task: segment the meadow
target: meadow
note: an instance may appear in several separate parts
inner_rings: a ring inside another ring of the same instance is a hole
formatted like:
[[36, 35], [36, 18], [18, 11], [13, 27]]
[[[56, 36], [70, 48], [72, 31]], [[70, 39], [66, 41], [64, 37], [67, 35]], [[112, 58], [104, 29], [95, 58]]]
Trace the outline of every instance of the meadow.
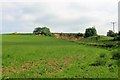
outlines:
[[[116, 61], [116, 60], [111, 59], [111, 53], [113, 50], [117, 50], [116, 48], [114, 49], [109, 49], [98, 47], [85, 45], [79, 44], [75, 42], [68, 40], [57, 39], [57, 38], [45, 36], [25, 35], [2, 35], [2, 56], [3, 74], [3, 78], [118, 78], [118, 67]], [[99, 62], [98, 66], [96, 62]], [[96, 65], [92, 65], [95, 64], [96, 64]]]

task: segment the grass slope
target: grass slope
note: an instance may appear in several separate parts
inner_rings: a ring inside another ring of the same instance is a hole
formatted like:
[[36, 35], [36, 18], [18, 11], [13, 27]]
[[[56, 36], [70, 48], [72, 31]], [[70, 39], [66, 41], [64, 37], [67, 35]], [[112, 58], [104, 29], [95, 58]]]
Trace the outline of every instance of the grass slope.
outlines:
[[102, 47], [106, 48], [104, 47], [109, 48], [118, 48], [118, 43], [120, 42], [116, 41], [113, 41], [114, 38], [112, 37], [104, 36], [100, 36], [98, 39], [98, 36], [91, 36], [93, 37], [84, 38], [78, 41], [74, 41], [77, 43], [86, 45], [97, 46]]
[[[114, 62], [113, 60], [110, 60], [110, 51], [109, 51], [105, 49], [89, 46], [81, 45], [76, 44], [66, 40], [63, 40], [50, 37], [43, 36], [25, 35], [3, 35], [3, 54], [2, 58], [3, 58], [2, 62], [3, 68], [3, 78], [56, 78], [54, 77], [61, 78], [117, 78], [118, 76], [118, 67], [114, 63], [112, 71], [110, 69], [108, 66], [108, 64]], [[106, 65], [102, 66], [90, 66], [99, 56], [99, 55], [103, 53], [107, 55], [107, 58], [106, 56], [107, 61]]]

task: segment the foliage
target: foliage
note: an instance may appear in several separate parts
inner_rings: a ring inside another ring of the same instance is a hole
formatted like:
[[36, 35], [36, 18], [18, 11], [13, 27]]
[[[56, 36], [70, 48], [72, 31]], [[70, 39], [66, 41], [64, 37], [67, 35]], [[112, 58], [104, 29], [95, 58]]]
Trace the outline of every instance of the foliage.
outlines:
[[42, 31], [41, 27], [38, 27], [34, 29], [33, 34], [37, 34], [35, 35], [41, 34], [41, 30]]
[[91, 27], [93, 28], [87, 28], [85, 32], [85, 37], [96, 36], [97, 35], [97, 31], [96, 31], [95, 27]]
[[41, 34], [42, 35], [51, 36], [51, 33], [49, 29], [50, 28], [44, 27], [40, 28], [42, 27], [38, 27], [34, 29], [33, 34], [37, 35]]
[[117, 59], [117, 64], [120, 68], [120, 59], [118, 61]]
[[116, 37], [116, 40], [119, 41], [120, 41], [120, 31], [119, 31]]
[[101, 58], [99, 58], [91, 65], [98, 66], [104, 66], [106, 64], [106, 60]]
[[[81, 39], [80, 41], [91, 42], [91, 41], [96, 42], [97, 41], [98, 42], [103, 41], [101, 42], [105, 41], [109, 41], [113, 40], [113, 37], [106, 36], [98, 35], [97, 36], [93, 36], [86, 38]], [[97, 38], [99, 39], [96, 39]]]
[[120, 58], [120, 52], [118, 51], [113, 51], [112, 54], [112, 59], [119, 60]]
[[100, 53], [100, 58], [105, 58], [106, 56], [106, 54], [102, 53], [101, 55]]
[[120, 36], [120, 30], [118, 33], [118, 36]]
[[107, 31], [107, 36], [114, 37], [114, 39], [112, 40], [116, 41], [120, 41], [120, 31], [117, 33], [115, 33], [111, 30], [110, 29], [108, 33]]
[[115, 35], [115, 33], [111, 30], [110, 29], [107, 33], [107, 36], [114, 37]]
[[83, 37], [85, 35], [82, 33], [77, 33], [76, 37]]
[[106, 60], [106, 54], [102, 54], [104, 53], [100, 54], [101, 55], [97, 58], [96, 59], [94, 63], [90, 65], [95, 66], [104, 66], [105, 65], [107, 61]]
[[87, 45], [100, 47], [105, 48], [115, 48], [119, 47], [119, 45], [118, 41], [113, 41], [114, 38], [113, 37], [98, 35], [100, 36], [94, 36], [86, 38], [80, 39], [79, 41], [75, 41], [76, 43], [81, 44]]

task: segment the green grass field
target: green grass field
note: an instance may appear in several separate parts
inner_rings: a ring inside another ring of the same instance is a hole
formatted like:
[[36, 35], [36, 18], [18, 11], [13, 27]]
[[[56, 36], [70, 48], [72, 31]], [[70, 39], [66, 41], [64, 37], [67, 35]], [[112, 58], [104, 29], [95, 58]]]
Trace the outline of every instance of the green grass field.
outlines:
[[[3, 78], [118, 78], [118, 67], [115, 60], [110, 59], [111, 57], [111, 50], [108, 50], [103, 48], [91, 46], [84, 45], [80, 45], [76, 43], [66, 40], [57, 39], [52, 37], [41, 36], [27, 35], [3, 35], [2, 38], [3, 39], [2, 44], [2, 52], [3, 52], [2, 56], [3, 74]], [[91, 64], [95, 62], [99, 57], [102, 54], [106, 55], [105, 56], [105, 61], [106, 61], [105, 65], [95, 66], [91, 66]], [[110, 65], [111, 63], [111, 67]]]

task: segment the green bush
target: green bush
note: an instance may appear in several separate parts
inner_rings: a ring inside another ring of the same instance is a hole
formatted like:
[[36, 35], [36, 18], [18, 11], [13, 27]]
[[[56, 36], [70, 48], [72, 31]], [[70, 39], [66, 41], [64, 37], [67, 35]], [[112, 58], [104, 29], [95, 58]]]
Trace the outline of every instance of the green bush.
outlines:
[[102, 54], [104, 53], [100, 54], [98, 58], [97, 57], [93, 64], [90, 65], [94, 66], [103, 66], [107, 63], [106, 58], [106, 54]]
[[107, 36], [114, 37], [115, 33], [111, 30], [110, 29], [107, 33]]
[[91, 65], [96, 66], [104, 66], [106, 64], [106, 60], [103, 58], [100, 58], [96, 59], [96, 61]]
[[52, 36], [52, 35], [49, 28], [45, 27], [40, 28], [42, 27], [38, 27], [34, 29], [33, 34], [37, 35], [42, 34], [40, 35]]
[[105, 58], [106, 56], [106, 54], [102, 53], [101, 55], [100, 53], [100, 58]]
[[112, 59], [119, 60], [120, 58], [120, 52], [119, 51], [115, 51], [113, 52], [112, 53]]
[[85, 32], [85, 38], [92, 36], [96, 36], [97, 35], [97, 31], [96, 31], [95, 27], [91, 27], [93, 28], [87, 28]]
[[117, 64], [120, 68], [120, 59], [118, 61], [117, 59]]

